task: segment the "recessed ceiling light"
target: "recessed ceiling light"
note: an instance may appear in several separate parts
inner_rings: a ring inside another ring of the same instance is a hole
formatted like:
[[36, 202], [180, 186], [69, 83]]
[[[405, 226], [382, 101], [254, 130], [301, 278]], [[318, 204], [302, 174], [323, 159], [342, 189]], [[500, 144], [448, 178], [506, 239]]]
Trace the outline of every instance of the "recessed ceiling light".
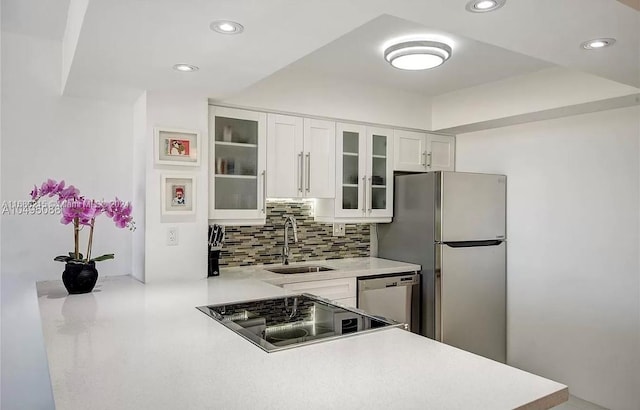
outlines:
[[182, 72], [191, 72], [199, 70], [199, 67], [187, 64], [177, 64], [173, 66], [173, 69]]
[[500, 8], [505, 4], [506, 0], [473, 0], [468, 2], [466, 6], [466, 10], [472, 12], [479, 13], [488, 12], [496, 10]]
[[611, 38], [600, 38], [582, 42], [581, 47], [588, 50], [604, 48], [605, 47], [612, 46], [616, 41], [615, 39]]
[[236, 22], [225, 20], [221, 20], [219, 21], [215, 21], [210, 24], [210, 29], [219, 33], [224, 34], [238, 34], [243, 32], [244, 28], [242, 25]]
[[450, 57], [452, 52], [451, 47], [444, 43], [432, 41], [408, 41], [393, 45], [387, 48], [384, 53], [384, 57], [393, 67], [405, 70], [424, 70], [434, 68], [442, 64]]

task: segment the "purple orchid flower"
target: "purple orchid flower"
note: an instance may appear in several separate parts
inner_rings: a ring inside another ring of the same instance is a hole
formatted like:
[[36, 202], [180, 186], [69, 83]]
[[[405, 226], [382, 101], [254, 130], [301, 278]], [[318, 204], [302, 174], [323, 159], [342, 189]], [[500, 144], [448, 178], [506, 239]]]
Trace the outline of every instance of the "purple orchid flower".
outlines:
[[134, 229], [133, 218], [131, 215], [132, 209], [131, 204], [120, 200], [116, 196], [116, 199], [105, 206], [105, 212], [108, 217], [113, 219], [114, 223], [118, 228], [122, 228], [129, 227], [130, 229]]
[[55, 180], [49, 179], [41, 185], [41, 196], [49, 195], [50, 197], [56, 194], [57, 192], [58, 183]]
[[39, 197], [39, 191], [37, 186], [35, 184], [34, 187], [32, 191], [30, 193], [32, 201], [36, 201]]
[[[79, 190], [72, 185], [68, 187], [63, 189], [58, 192], [59, 197], [59, 201], [63, 201], [71, 199], [75, 199], [78, 198], [79, 194]], [[64, 181], [61, 181], [62, 187], [64, 187]]]
[[[117, 198], [110, 203], [88, 199], [80, 195], [80, 191], [72, 185], [66, 186], [64, 179], [59, 182], [48, 178], [39, 188], [36, 184], [30, 193], [32, 201], [36, 202], [45, 196], [52, 197], [57, 195], [57, 201], [62, 207], [62, 215], [60, 222], [66, 225], [73, 223], [74, 227], [74, 252], [70, 252], [68, 256], [64, 255], [56, 257], [55, 260], [65, 262], [82, 260], [84, 263], [113, 259], [113, 254], [107, 254], [91, 259], [91, 253], [95, 219], [103, 213], [113, 220], [118, 229], [128, 227], [131, 231], [135, 230], [135, 223], [131, 214], [132, 208], [130, 203], [121, 201]], [[90, 226], [89, 241], [86, 258], [79, 253], [79, 237], [78, 233], [80, 225]]]

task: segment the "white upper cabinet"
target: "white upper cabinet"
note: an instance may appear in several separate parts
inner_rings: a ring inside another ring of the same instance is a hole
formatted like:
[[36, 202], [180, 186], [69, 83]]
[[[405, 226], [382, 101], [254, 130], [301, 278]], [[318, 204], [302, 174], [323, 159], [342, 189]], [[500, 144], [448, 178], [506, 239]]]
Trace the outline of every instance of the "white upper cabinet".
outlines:
[[455, 171], [455, 137], [428, 133], [384, 128], [291, 116], [212, 106], [210, 110], [209, 203], [209, 219], [218, 223], [232, 225], [264, 224], [266, 219], [266, 198], [315, 198], [315, 219], [320, 222], [357, 223], [389, 223], [393, 215], [393, 172], [423, 172], [440, 170]]
[[394, 149], [395, 153], [394, 158], [394, 171], [418, 172], [435, 171], [439, 170], [444, 171], [454, 171], [455, 167], [455, 137], [400, 130], [395, 130], [394, 135]]
[[303, 119], [299, 117], [288, 116], [273, 114], [268, 114], [267, 119], [268, 123], [267, 138], [267, 198], [295, 198], [303, 195], [303, 191]]
[[394, 130], [394, 171], [421, 172], [426, 172], [426, 166], [427, 134], [418, 132], [399, 130]]
[[366, 127], [361, 125], [337, 123], [336, 154], [338, 162], [336, 169], [336, 186], [335, 217], [361, 218], [366, 216], [366, 205], [365, 192], [367, 163], [366, 155]]
[[266, 217], [266, 114], [257, 112], [219, 107], [210, 107], [209, 135], [210, 139], [209, 172], [209, 219], [224, 224], [264, 224]]
[[335, 122], [311, 119], [304, 118], [304, 188], [306, 197], [315, 198], [335, 198], [335, 164], [336, 156], [335, 137], [336, 127]]
[[335, 198], [335, 123], [331, 122], [283, 115], [269, 114], [267, 118], [268, 123], [267, 142], [267, 198]]
[[393, 217], [393, 160], [394, 156], [393, 131], [388, 129], [367, 127], [367, 155], [366, 174], [367, 176], [366, 195], [367, 206], [366, 217]]
[[336, 127], [336, 180], [335, 200], [316, 200], [316, 220], [326, 222], [347, 222], [351, 223], [390, 222], [393, 212], [393, 130], [371, 127], [354, 124], [338, 123]]
[[442, 135], [428, 134], [427, 145], [427, 167], [429, 171], [455, 171], [455, 137]]

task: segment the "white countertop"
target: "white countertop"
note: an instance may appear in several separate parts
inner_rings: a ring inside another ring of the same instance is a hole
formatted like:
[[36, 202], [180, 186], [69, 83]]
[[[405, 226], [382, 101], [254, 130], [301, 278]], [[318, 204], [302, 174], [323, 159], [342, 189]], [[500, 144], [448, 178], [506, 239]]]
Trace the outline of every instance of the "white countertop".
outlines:
[[[197, 310], [195, 306], [283, 295], [285, 290], [257, 279], [247, 269], [244, 278], [239, 269], [225, 272], [219, 277], [187, 282], [143, 285], [130, 277], [109, 277], [101, 279], [92, 293], [68, 296], [60, 281], [38, 282], [38, 297], [56, 407], [61, 409], [159, 409], [332, 408], [509, 409], [527, 405], [531, 408], [547, 408], [567, 400], [566, 386], [399, 329], [392, 329], [271, 353], [265, 352]], [[360, 261], [383, 269], [391, 269], [383, 260]], [[366, 268], [354, 268], [352, 272], [362, 272]], [[327, 267], [340, 261], [326, 261]]]
[[310, 265], [327, 267], [334, 270], [300, 274], [279, 274], [268, 271], [268, 269], [285, 267], [281, 264], [259, 265], [240, 267], [222, 267], [221, 276], [229, 278], [255, 279], [277, 285], [288, 283], [335, 279], [399, 273], [420, 271], [420, 265], [394, 261], [378, 258], [348, 258], [330, 260], [312, 261], [297, 263], [290, 263], [289, 267]]

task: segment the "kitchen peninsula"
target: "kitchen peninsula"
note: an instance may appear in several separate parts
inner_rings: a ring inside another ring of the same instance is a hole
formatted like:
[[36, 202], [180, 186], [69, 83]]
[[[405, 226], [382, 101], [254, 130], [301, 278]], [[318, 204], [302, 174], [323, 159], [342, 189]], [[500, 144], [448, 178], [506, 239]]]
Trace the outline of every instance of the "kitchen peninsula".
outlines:
[[[218, 277], [186, 282], [143, 284], [127, 276], [102, 278], [91, 294], [67, 296], [61, 281], [37, 282], [38, 297], [56, 407], [60, 409], [177, 409], [234, 408], [401, 408], [470, 409], [550, 408], [567, 400], [568, 392], [566, 386], [396, 328], [268, 354], [196, 310], [195, 306], [285, 295], [287, 290], [257, 279], [255, 271], [242, 275], [234, 268]], [[375, 266], [384, 266], [391, 271], [393, 263], [374, 258], [362, 258], [375, 275]], [[398, 264], [396, 270], [406, 270], [408, 264]], [[358, 275], [367, 273], [361, 262]]]

